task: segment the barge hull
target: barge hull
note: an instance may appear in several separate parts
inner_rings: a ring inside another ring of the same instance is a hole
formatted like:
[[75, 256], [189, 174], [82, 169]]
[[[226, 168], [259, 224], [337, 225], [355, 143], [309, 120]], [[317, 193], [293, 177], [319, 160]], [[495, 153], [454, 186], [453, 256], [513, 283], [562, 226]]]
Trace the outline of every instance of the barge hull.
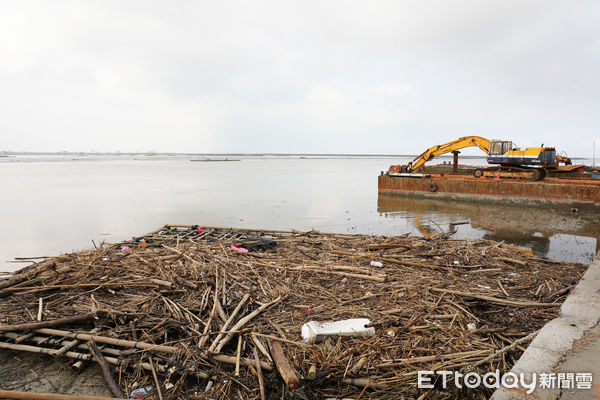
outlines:
[[476, 179], [462, 175], [448, 175], [441, 177], [420, 178], [404, 177], [394, 177], [383, 172], [378, 178], [378, 190], [380, 194], [400, 195], [410, 197], [423, 197], [441, 199], [495, 202], [531, 205], [559, 205], [590, 209], [596, 212], [600, 212], [600, 182], [575, 180], [555, 179], [536, 182], [517, 180]]

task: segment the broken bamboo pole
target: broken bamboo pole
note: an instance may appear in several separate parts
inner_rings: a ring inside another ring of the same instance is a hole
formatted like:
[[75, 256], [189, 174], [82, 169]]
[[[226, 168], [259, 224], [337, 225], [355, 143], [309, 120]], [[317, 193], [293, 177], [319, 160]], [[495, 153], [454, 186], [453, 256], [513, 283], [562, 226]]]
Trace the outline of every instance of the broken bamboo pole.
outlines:
[[261, 398], [261, 400], [266, 400], [266, 395], [264, 379], [262, 371], [261, 364], [259, 357], [258, 352], [256, 347], [254, 347], [254, 352], [255, 366], [257, 373]]
[[270, 340], [269, 345], [271, 352], [272, 357], [278, 370], [280, 374], [287, 386], [293, 389], [299, 384], [300, 378], [287, 356], [286, 356], [281, 343], [274, 340]]
[[93, 340], [94, 342], [114, 345], [124, 347], [128, 347], [143, 350], [173, 354], [176, 354], [177, 350], [175, 347], [160, 345], [137, 341], [132, 341], [112, 338], [82, 333], [73, 333], [68, 331], [52, 329], [44, 329], [35, 329], [35, 332], [48, 335], [52, 335], [84, 340]]
[[4, 399], [31, 400], [114, 400], [116, 399], [111, 397], [91, 396], [76, 395], [64, 394], [49, 393], [29, 392], [25, 392], [10, 390], [0, 390], [0, 398]]
[[23, 331], [36, 329], [41, 328], [57, 326], [75, 323], [89, 320], [94, 318], [96, 314], [94, 313], [89, 313], [85, 314], [77, 315], [74, 316], [62, 318], [54, 320], [50, 320], [37, 322], [24, 323], [11, 325], [6, 325], [0, 326], [0, 332], [17, 331]]
[[435, 288], [429, 288], [430, 291], [440, 293], [444, 293], [453, 294], [459, 296], [472, 298], [480, 300], [488, 301], [499, 304], [517, 306], [526, 306], [549, 307], [557, 307], [561, 305], [560, 303], [545, 303], [528, 301], [520, 300], [513, 300], [498, 298], [495, 297], [460, 291], [447, 289]]
[[94, 341], [90, 340], [91, 341], [86, 342], [90, 352], [97, 363], [100, 364], [103, 374], [108, 385], [113, 394], [118, 398], [126, 398], [122, 392], [117, 384], [114, 380], [111, 373], [109, 364]]

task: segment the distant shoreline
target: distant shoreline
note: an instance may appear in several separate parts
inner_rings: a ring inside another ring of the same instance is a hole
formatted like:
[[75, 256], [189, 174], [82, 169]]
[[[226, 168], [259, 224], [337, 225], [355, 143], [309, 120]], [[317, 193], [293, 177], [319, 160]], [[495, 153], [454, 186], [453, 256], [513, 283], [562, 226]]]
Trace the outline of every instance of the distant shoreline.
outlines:
[[[0, 157], [7, 158], [17, 156], [42, 156], [93, 157], [111, 156], [112, 157], [137, 157], [141, 156], [150, 157], [199, 157], [191, 161], [205, 161], [198, 158], [203, 157], [221, 157], [225, 158], [234, 157], [296, 157], [304, 159], [323, 158], [327, 157], [344, 158], [414, 158], [418, 156], [414, 154], [356, 154], [334, 153], [180, 153], [132, 152], [24, 152], [0, 151]], [[461, 155], [459, 159], [481, 159], [486, 158], [486, 155]], [[435, 159], [453, 159], [452, 154], [436, 156]], [[589, 157], [571, 157], [572, 160], [582, 160], [589, 159]], [[225, 160], [219, 159], [215, 161], [223, 161]]]

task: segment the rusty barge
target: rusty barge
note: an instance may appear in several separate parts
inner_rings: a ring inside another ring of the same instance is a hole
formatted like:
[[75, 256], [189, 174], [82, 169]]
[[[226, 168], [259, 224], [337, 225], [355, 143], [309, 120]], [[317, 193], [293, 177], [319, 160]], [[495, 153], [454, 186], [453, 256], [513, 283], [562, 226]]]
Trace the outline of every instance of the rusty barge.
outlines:
[[392, 173], [382, 171], [378, 179], [378, 192], [382, 194], [441, 199], [509, 203], [527, 205], [548, 205], [569, 207], [588, 210], [600, 213], [600, 179], [581, 179], [569, 177], [549, 177], [541, 181], [533, 181], [510, 179], [502, 179], [478, 178], [462, 173], [424, 174], [420, 177], [404, 176], [396, 176]]

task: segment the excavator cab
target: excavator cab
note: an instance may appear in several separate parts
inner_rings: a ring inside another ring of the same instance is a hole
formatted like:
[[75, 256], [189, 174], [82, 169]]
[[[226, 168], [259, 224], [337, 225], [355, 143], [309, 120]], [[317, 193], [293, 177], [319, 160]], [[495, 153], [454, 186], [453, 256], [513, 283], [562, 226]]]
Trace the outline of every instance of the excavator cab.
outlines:
[[513, 145], [512, 141], [507, 141], [493, 140], [490, 142], [489, 153], [490, 156], [501, 155], [507, 154], [509, 150], [513, 150]]

